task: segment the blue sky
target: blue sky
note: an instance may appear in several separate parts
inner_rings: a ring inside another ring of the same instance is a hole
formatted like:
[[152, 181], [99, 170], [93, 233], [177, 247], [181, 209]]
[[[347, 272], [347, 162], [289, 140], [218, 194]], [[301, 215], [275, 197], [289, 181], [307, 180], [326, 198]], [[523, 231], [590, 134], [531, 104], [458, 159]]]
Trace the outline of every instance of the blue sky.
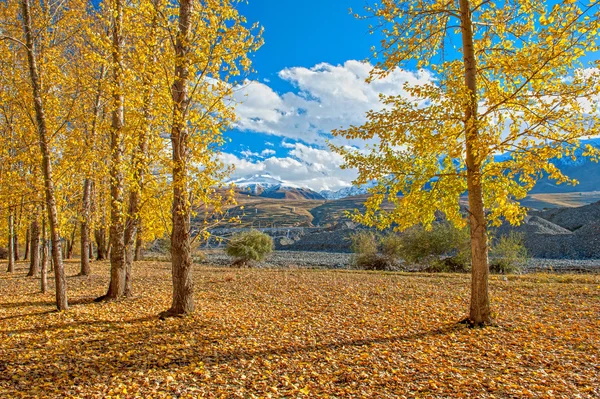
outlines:
[[256, 73], [248, 77], [251, 81], [236, 96], [240, 120], [238, 126], [224, 135], [230, 140], [223, 148], [223, 161], [236, 166], [234, 177], [266, 172], [287, 181], [315, 189], [337, 189], [350, 185], [356, 175], [354, 171], [340, 171], [341, 158], [328, 150], [326, 141], [330, 129], [363, 123], [365, 112], [378, 106], [378, 93], [397, 94], [405, 81], [428, 81], [430, 76], [400, 71], [385, 82], [369, 86], [364, 81], [372, 65], [363, 62], [371, 56], [371, 47], [378, 44], [380, 37], [369, 34], [369, 21], [355, 19], [349, 12], [350, 8], [360, 13], [365, 5], [365, 0], [307, 0], [300, 2], [265, 0], [249, 0], [247, 4], [241, 4], [237, 7], [250, 23], [257, 22], [264, 28], [264, 45], [253, 57]]
[[[290, 93], [298, 94], [303, 89], [292, 80], [280, 78], [280, 73], [291, 68], [303, 68], [310, 69], [324, 63], [333, 66], [343, 65], [349, 60], [366, 60], [371, 56], [370, 47], [378, 43], [378, 35], [369, 35], [367, 22], [355, 19], [349, 12], [350, 7], [356, 11], [361, 11], [365, 0], [330, 0], [326, 1], [310, 0], [299, 2], [268, 0], [250, 0], [247, 4], [241, 4], [237, 7], [250, 23], [257, 22], [264, 28], [264, 44], [258, 52], [253, 55], [253, 66], [257, 73], [248, 77], [267, 86], [280, 96]], [[242, 162], [230, 156], [229, 161], [237, 166], [236, 176], [254, 172], [260, 172], [265, 160], [269, 158], [281, 158], [284, 165], [291, 167], [299, 167], [292, 159], [304, 163], [311, 161], [289, 153], [295, 151], [297, 143], [316, 149], [324, 150], [326, 146], [324, 140], [315, 141], [310, 139], [300, 140], [276, 134], [263, 133], [258, 129], [233, 129], [225, 134], [230, 141], [222, 150], [235, 156]], [[268, 168], [266, 164], [263, 170], [288, 180], [298, 180], [299, 176], [295, 176], [291, 173], [285, 173], [284, 166]], [[308, 183], [315, 188], [340, 188], [340, 182], [333, 182], [331, 186]], [[301, 180], [311, 180], [308, 174]], [[248, 162], [255, 163], [257, 167], [251, 167]], [[316, 178], [321, 179], [322, 175], [317, 174]], [[350, 183], [346, 180], [343, 185]]]
[[[372, 46], [377, 46], [381, 37], [369, 34], [369, 21], [356, 19], [349, 12], [349, 8], [361, 14], [365, 5], [372, 0], [249, 0], [238, 4], [239, 12], [246, 17], [249, 24], [258, 23], [264, 28], [264, 44], [252, 57], [255, 71], [235, 93], [237, 121], [235, 128], [225, 132], [227, 143], [223, 146], [221, 157], [223, 162], [236, 168], [232, 178], [268, 173], [291, 183], [319, 191], [325, 189], [335, 190], [349, 186], [356, 177], [356, 171], [339, 169], [344, 160], [328, 149], [327, 138], [338, 144], [364, 146], [364, 143], [345, 141], [339, 137], [333, 138], [328, 133], [333, 129], [363, 124], [367, 110], [381, 110], [379, 95], [403, 95], [403, 83], [416, 84], [430, 83], [435, 79], [428, 71], [395, 70], [385, 78], [366, 85], [365, 81], [372, 66], [369, 60]], [[557, 0], [548, 0], [546, 4], [553, 4]], [[446, 57], [452, 57], [447, 48]]]
[[[222, 158], [225, 163], [235, 165], [234, 178], [257, 173], [268, 173], [297, 185], [309, 187], [316, 190], [329, 189], [335, 190], [350, 185], [357, 173], [352, 170], [341, 170], [342, 158], [328, 149], [326, 140], [331, 129], [363, 124], [367, 110], [380, 109], [379, 93], [394, 95], [403, 94], [403, 83], [429, 83], [435, 78], [426, 71], [395, 70], [386, 78], [367, 85], [364, 81], [372, 65], [365, 61], [371, 56], [371, 46], [379, 44], [380, 36], [369, 34], [369, 21], [355, 19], [349, 12], [349, 7], [361, 14], [366, 0], [306, 0], [302, 1], [248, 0], [247, 4], [239, 4], [239, 11], [248, 18], [249, 23], [258, 22], [264, 27], [264, 46], [253, 56], [256, 73], [249, 77], [251, 81], [236, 94], [238, 121], [237, 128], [225, 133], [229, 141], [223, 148]], [[334, 138], [335, 143], [361, 146], [365, 143], [344, 141], [340, 138]], [[452, 58], [455, 54], [450, 54], [446, 48], [446, 58]], [[452, 45], [459, 45], [461, 40], [452, 40]], [[554, 4], [556, 0], [548, 0], [547, 4]]]

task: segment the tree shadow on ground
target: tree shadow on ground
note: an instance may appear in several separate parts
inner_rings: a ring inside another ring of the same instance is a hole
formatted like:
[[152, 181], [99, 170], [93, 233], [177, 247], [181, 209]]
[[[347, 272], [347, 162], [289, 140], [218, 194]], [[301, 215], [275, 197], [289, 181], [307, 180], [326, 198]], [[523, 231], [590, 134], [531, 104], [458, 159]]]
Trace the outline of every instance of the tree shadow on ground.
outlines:
[[[115, 375], [145, 372], [149, 370], [164, 370], [175, 372], [188, 366], [202, 363], [207, 368], [226, 366], [243, 369], [245, 361], [270, 358], [274, 356], [291, 357], [308, 353], [337, 351], [349, 348], [361, 348], [379, 344], [391, 344], [419, 340], [452, 333], [463, 327], [447, 325], [430, 330], [401, 335], [368, 337], [364, 338], [339, 340], [335, 336], [322, 343], [303, 345], [284, 345], [275, 340], [275, 345], [265, 342], [255, 349], [246, 349], [235, 341], [246, 338], [239, 330], [222, 331], [209, 323], [187, 322], [183, 320], [176, 322], [159, 321], [155, 315], [119, 322], [104, 320], [59, 324], [47, 329], [24, 329], [5, 332], [14, 334], [33, 333], [70, 328], [75, 325], [89, 329], [93, 327], [111, 329], [97, 339], [89, 338], [73, 339], [61, 350], [53, 350], [44, 357], [44, 362], [56, 365], [49, 370], [35, 358], [0, 359], [7, 371], [0, 374], [0, 381], [16, 390], [33, 390], [33, 384], [39, 389], [45, 383], [52, 382], [55, 386], [68, 387], [74, 384], [92, 386]], [[11, 371], [24, 370], [37, 377], [31, 379], [29, 385], [23, 386], [11, 379]]]
[[[19, 302], [9, 303], [0, 303], [0, 309], [13, 309], [29, 307], [42, 306], [55, 306], [57, 302], [53, 301], [35, 301], [30, 301]], [[94, 302], [94, 297], [80, 297], [82, 298], [69, 299], [69, 306], [74, 306], [81, 305], [90, 304]], [[39, 294], [41, 293], [34, 293], [32, 295]]]

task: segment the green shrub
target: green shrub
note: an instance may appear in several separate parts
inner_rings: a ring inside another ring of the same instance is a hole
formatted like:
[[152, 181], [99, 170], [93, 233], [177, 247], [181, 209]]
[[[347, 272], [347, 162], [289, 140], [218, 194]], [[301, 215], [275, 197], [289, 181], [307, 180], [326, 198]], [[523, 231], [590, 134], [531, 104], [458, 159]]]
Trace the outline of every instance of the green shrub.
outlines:
[[361, 231], [351, 236], [352, 244], [352, 249], [355, 255], [353, 257], [353, 264], [357, 267], [366, 270], [389, 270], [394, 269], [397, 263], [400, 244], [399, 236], [393, 233], [389, 233], [385, 235], [378, 234], [368, 231]]
[[373, 232], [367, 231], [360, 231], [353, 234], [350, 237], [352, 243], [351, 246], [353, 252], [357, 254], [370, 254], [377, 253], [378, 249], [377, 236]]
[[401, 236], [395, 233], [389, 233], [380, 237], [380, 251], [383, 256], [387, 258], [395, 260], [399, 258], [402, 252], [403, 245]]
[[498, 274], [512, 274], [520, 272], [526, 264], [527, 258], [527, 251], [523, 243], [523, 235], [513, 232], [512, 232], [507, 236], [502, 236], [494, 240], [495, 242], [491, 248], [489, 253], [490, 257], [490, 272]]
[[256, 230], [250, 230], [250, 231], [238, 233], [231, 237], [224, 251], [230, 256], [234, 258], [233, 264], [242, 266], [246, 265], [251, 261], [260, 261], [262, 260], [273, 251], [273, 239], [268, 235]]
[[458, 229], [447, 223], [435, 223], [430, 230], [426, 230], [423, 226], [416, 226], [409, 229], [401, 236], [401, 243], [400, 250], [398, 255], [408, 262], [427, 266], [424, 271], [435, 272], [465, 272], [470, 270], [471, 256], [470, 239], [468, 229]]

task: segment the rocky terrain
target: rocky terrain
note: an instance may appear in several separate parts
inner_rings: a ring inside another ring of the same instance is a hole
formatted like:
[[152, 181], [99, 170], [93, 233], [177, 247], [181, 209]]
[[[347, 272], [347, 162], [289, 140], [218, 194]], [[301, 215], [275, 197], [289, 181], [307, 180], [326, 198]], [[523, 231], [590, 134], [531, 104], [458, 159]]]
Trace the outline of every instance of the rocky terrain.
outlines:
[[[505, 236], [513, 232], [521, 234], [530, 257], [534, 259], [545, 259], [556, 260], [551, 262], [533, 261], [545, 268], [557, 266], [578, 268], [580, 264], [588, 265], [589, 260], [600, 260], [600, 201], [576, 208], [559, 208], [541, 211], [532, 211], [520, 226], [503, 225], [496, 229], [491, 230], [491, 237]], [[301, 256], [300, 264], [311, 266], [318, 266], [325, 264], [332, 266], [347, 263], [340, 258], [341, 254], [349, 254], [351, 250], [350, 236], [361, 228], [349, 222], [343, 222], [329, 227], [301, 227], [261, 229], [274, 238], [276, 249], [283, 252], [272, 261], [276, 264], [293, 263], [297, 255], [286, 261], [285, 257], [297, 253], [312, 252], [313, 254]], [[224, 237], [238, 231], [238, 229], [220, 229], [217, 235]], [[213, 248], [218, 246], [218, 242], [212, 242], [209, 246]], [[336, 253], [336, 256], [320, 253]]]
[[[276, 251], [264, 261], [252, 264], [253, 267], [268, 268], [322, 268], [353, 269], [353, 259], [351, 253], [325, 252], [299, 251]], [[600, 259], [587, 260], [559, 259], [551, 259], [529, 258], [526, 265], [523, 269], [524, 273], [538, 272], [575, 273], [596, 273], [600, 272]], [[232, 259], [221, 250], [214, 250], [205, 252], [205, 258], [200, 262], [205, 264], [227, 266], [232, 265]], [[421, 267], [414, 265], [405, 264], [400, 266], [399, 270], [415, 271], [419, 271]]]

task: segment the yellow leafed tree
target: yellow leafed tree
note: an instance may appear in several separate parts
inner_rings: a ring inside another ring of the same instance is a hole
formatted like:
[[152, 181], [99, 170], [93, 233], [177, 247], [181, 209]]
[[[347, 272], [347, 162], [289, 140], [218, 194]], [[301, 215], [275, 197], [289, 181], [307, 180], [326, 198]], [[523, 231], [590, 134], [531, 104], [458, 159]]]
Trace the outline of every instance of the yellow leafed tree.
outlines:
[[171, 89], [171, 119], [170, 123], [172, 187], [173, 193], [171, 248], [172, 263], [173, 297], [171, 306], [162, 317], [186, 314], [194, 311], [193, 286], [191, 275], [192, 259], [191, 252], [192, 234], [190, 220], [193, 214], [200, 211], [208, 215], [218, 215], [222, 210], [227, 196], [217, 189], [224, 176], [222, 166], [217, 157], [217, 146], [223, 142], [221, 132], [229, 126], [235, 115], [230, 100], [235, 79], [241, 74], [250, 70], [250, 61], [248, 54], [259, 47], [262, 41], [246, 26], [244, 17], [240, 15], [235, 7], [236, 1], [224, 0], [206, 0], [202, 1], [180, 0], [177, 8], [171, 9], [174, 17], [170, 18], [169, 25], [172, 46], [171, 55], [173, 75], [169, 85]]
[[[597, 70], [584, 67], [580, 59], [597, 50], [598, 3], [581, 4], [572, 0], [565, 0], [553, 4], [531, 0], [506, 1], [496, 0], [417, 0], [401, 1], [387, 0], [366, 9], [367, 16], [379, 21], [372, 29], [382, 32], [384, 39], [377, 55], [381, 60], [371, 74], [370, 80], [384, 77], [396, 68], [414, 66], [431, 69], [436, 80], [429, 84], [417, 86], [405, 85], [406, 96], [383, 96], [384, 110], [368, 112], [366, 124], [333, 132], [345, 138], [376, 141], [366, 152], [337, 145], [332, 147], [344, 156], [347, 167], [358, 168], [357, 184], [362, 184], [373, 179], [379, 181], [367, 202], [364, 214], [354, 214], [357, 220], [371, 226], [404, 228], [419, 223], [429, 225], [434, 221], [436, 209], [443, 211], [448, 219], [458, 226], [469, 225], [471, 237], [472, 261], [471, 305], [467, 321], [474, 325], [484, 325], [492, 322], [488, 293], [487, 227], [504, 219], [514, 224], [523, 220], [524, 210], [518, 203], [544, 174], [563, 183], [574, 183], [549, 161], [556, 158], [585, 155], [597, 159], [598, 149], [580, 145], [580, 139], [597, 133]], [[468, 222], [461, 213], [458, 197], [468, 192]], [[380, 208], [384, 200], [396, 205], [386, 212]]]

